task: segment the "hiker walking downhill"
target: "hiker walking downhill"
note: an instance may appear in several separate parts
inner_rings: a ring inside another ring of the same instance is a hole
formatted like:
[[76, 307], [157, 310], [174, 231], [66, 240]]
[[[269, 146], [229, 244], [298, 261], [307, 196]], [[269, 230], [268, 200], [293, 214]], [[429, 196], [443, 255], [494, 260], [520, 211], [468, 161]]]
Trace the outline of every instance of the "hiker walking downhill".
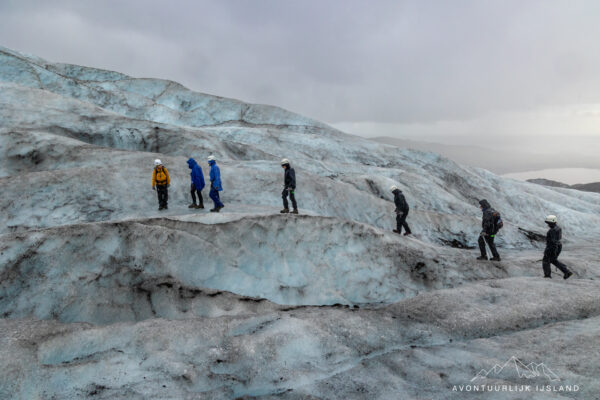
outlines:
[[168, 209], [168, 189], [170, 185], [170, 179], [169, 174], [166, 168], [162, 163], [160, 159], [156, 159], [154, 162], [155, 166], [153, 170], [152, 181], [152, 188], [157, 191], [159, 206], [158, 210]]
[[501, 261], [501, 259], [494, 243], [495, 236], [502, 227], [503, 225], [500, 215], [497, 211], [493, 209], [487, 200], [483, 199], [478, 202], [483, 213], [482, 218], [482, 231], [479, 237], [478, 242], [481, 254], [482, 255], [476, 259], [481, 260], [489, 260], [486, 251], [486, 242], [493, 256], [490, 260], [495, 261]]
[[222, 187], [220, 175], [220, 170], [216, 163], [216, 158], [212, 155], [208, 157], [208, 163], [210, 166], [210, 172], [209, 174], [211, 185], [209, 196], [214, 202], [214, 208], [209, 211], [214, 212], [219, 212], [223, 207], [224, 209], [224, 204], [220, 200], [219, 192], [223, 190]]
[[[191, 170], [190, 177], [191, 175], [191, 191], [192, 203], [187, 207], [192, 208], [197, 208], [204, 209], [203, 201], [203, 197], [201, 192], [205, 186], [205, 182], [202, 170], [201, 168], [193, 158], [190, 158], [187, 162], [188, 166]], [[198, 198], [198, 204], [196, 204], [196, 194]]]
[[293, 210], [290, 212], [293, 214], [298, 214], [297, 203], [296, 204], [295, 193], [296, 183], [295, 174], [295, 170], [291, 168], [289, 160], [285, 158], [281, 160], [281, 165], [284, 170], [284, 188], [282, 192], [283, 205], [284, 209], [279, 212], [282, 213], [290, 213], [288, 202], [288, 194], [292, 204]]
[[557, 217], [553, 215], [548, 215], [545, 220], [545, 222], [549, 227], [546, 237], [546, 246], [543, 259], [543, 269], [545, 278], [551, 278], [551, 263], [563, 272], [563, 278], [568, 279], [573, 273], [568, 270], [567, 266], [558, 260], [558, 257], [562, 250], [562, 230], [557, 224]]
[[390, 189], [394, 196], [394, 202], [396, 207], [395, 211], [396, 215], [396, 222], [397, 228], [392, 231], [396, 233], [401, 234], [403, 227], [405, 231], [404, 235], [406, 236], [411, 234], [411, 231], [406, 221], [407, 216], [409, 212], [409, 206], [402, 192], [398, 187], [394, 185]]

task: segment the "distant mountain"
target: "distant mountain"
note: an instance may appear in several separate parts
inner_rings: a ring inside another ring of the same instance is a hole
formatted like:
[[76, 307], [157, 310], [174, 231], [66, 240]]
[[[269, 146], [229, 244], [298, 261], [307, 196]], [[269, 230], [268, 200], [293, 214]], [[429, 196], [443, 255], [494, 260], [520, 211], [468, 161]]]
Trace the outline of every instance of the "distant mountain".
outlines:
[[494, 142], [488, 147], [457, 145], [449, 145], [440, 143], [416, 141], [389, 137], [375, 137], [370, 139], [380, 143], [392, 145], [399, 147], [438, 153], [459, 163], [470, 166], [483, 168], [495, 173], [500, 174], [555, 168], [600, 168], [600, 159], [573, 154], [534, 154], [493, 148]]
[[600, 193], [600, 182], [592, 182], [594, 183], [581, 184], [577, 184], [571, 185], [571, 188], [583, 191]]
[[555, 187], [567, 188], [571, 188], [571, 186], [567, 184], [560, 182], [548, 179], [540, 178], [536, 178], [534, 179], [528, 179], [527, 182], [533, 183], [546, 186]]
[[564, 183], [546, 179], [542, 178], [537, 178], [535, 179], [528, 179], [527, 182], [533, 183], [545, 186], [565, 188], [573, 189], [583, 191], [600, 193], [600, 182], [596, 182], [584, 184], [579, 184], [569, 185]]

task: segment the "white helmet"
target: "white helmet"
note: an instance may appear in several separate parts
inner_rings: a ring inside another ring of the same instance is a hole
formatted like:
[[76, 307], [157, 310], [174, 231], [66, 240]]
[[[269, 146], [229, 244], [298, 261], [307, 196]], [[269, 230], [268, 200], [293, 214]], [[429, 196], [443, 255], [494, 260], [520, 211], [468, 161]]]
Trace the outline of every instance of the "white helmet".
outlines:
[[208, 161], [214, 161], [217, 159], [212, 155], [211, 154], [208, 158]]
[[157, 166], [162, 165], [162, 163], [160, 159], [155, 159], [154, 161], [154, 165]]
[[285, 158], [281, 160], [281, 165], [284, 166], [282, 165], [290, 164], [289, 160]]
[[554, 215], [548, 215], [545, 220], [545, 222], [550, 223], [557, 223], [557, 217]]
[[394, 192], [394, 191], [399, 189], [396, 185], [392, 185], [390, 188], [390, 191], [393, 192]]

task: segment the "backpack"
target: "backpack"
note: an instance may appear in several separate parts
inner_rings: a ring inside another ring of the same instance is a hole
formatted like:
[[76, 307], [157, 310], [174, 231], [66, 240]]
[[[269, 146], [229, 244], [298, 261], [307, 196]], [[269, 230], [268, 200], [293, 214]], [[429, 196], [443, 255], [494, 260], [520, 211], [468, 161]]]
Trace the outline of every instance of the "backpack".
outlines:
[[493, 214], [494, 222], [494, 231], [497, 232], [503, 227], [503, 221], [502, 221], [500, 213], [496, 211], [495, 210]]
[[156, 171], [156, 182], [158, 185], [162, 185], [166, 184], [167, 180], [167, 178], [164, 167], [163, 167], [159, 170], [157, 166]]

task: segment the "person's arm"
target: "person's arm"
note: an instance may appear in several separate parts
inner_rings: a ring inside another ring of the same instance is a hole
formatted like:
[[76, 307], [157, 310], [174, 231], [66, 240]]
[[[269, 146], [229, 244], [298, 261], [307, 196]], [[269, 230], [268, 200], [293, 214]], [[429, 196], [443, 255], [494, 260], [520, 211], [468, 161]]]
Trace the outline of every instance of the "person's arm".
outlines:
[[167, 181], [167, 185], [170, 185], [170, 177], [167, 169], [163, 167], [164, 171], [166, 175]]
[[153, 169], [152, 180], [152, 188], [154, 189], [156, 185], [156, 169]]
[[295, 189], [296, 185], [295, 171], [292, 168], [290, 171], [290, 185], [291, 189]]

